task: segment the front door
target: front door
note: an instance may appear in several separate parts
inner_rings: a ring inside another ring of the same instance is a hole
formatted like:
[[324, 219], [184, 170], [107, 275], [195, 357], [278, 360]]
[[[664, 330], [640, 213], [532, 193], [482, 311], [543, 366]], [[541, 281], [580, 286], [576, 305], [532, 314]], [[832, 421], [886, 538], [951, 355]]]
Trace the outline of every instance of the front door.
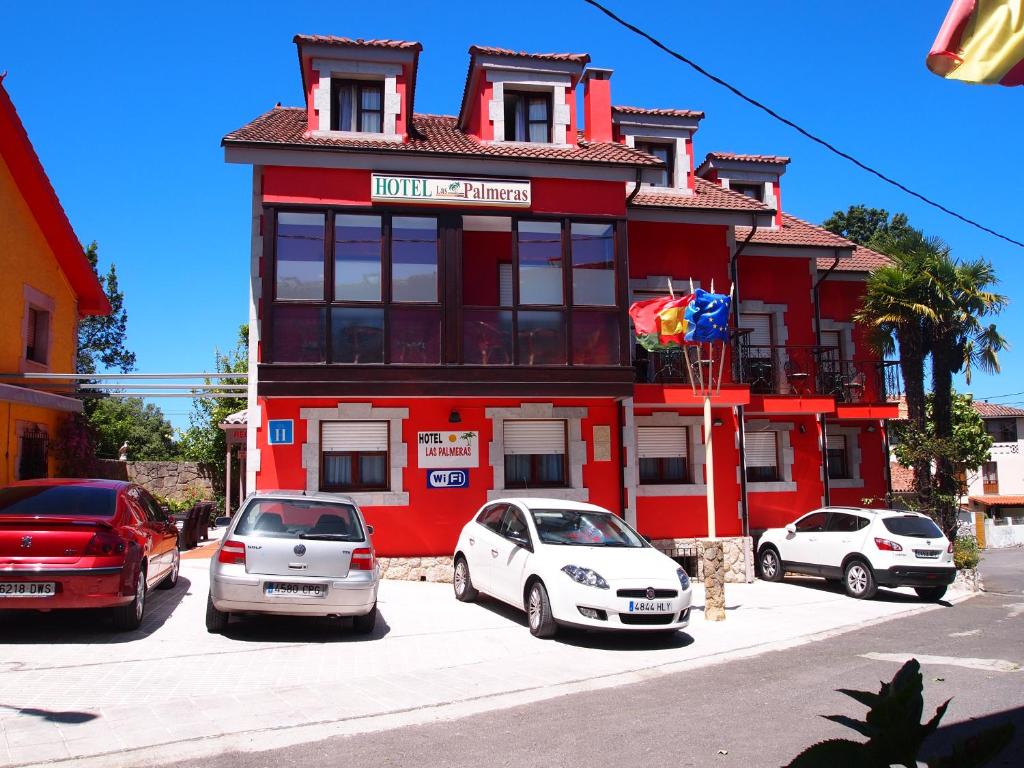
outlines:
[[841, 570], [843, 560], [850, 552], [858, 550], [864, 535], [863, 531], [869, 522], [866, 518], [850, 513], [833, 511], [829, 515], [826, 531], [818, 535], [818, 551], [821, 565], [825, 568], [822, 575], [839, 578], [842, 574]]
[[499, 535], [507, 505], [503, 503], [497, 503], [488, 507], [478, 516], [468, 540], [467, 560], [470, 570], [471, 579], [475, 588], [496, 596], [493, 589], [494, 563], [497, 556], [497, 547], [501, 539]]
[[826, 529], [828, 514], [823, 509], [808, 514], [796, 522], [796, 533], [787, 535], [786, 539], [780, 547], [780, 556], [786, 564], [800, 564], [794, 566], [794, 570], [813, 573], [817, 571], [816, 567], [821, 561], [821, 539]]
[[[530, 535], [524, 512], [514, 505], [509, 505], [504, 517], [500, 531], [494, 546], [497, 552], [493, 560], [492, 583], [494, 596], [518, 606], [523, 607], [523, 572], [531, 552], [528, 547], [530, 543]], [[522, 539], [527, 542], [527, 547], [521, 544]]]

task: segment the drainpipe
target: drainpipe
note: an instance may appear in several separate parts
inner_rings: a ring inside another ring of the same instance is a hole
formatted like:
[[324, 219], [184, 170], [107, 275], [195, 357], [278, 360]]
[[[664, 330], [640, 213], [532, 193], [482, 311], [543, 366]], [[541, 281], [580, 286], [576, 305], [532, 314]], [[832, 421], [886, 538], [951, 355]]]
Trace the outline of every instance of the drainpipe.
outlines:
[[[834, 249], [835, 255], [832, 265], [818, 278], [813, 287], [814, 314], [816, 343], [819, 349], [822, 345], [819, 291], [820, 286], [836, 268], [840, 260], [839, 249]], [[831, 502], [830, 496], [831, 492], [828, 463], [827, 434], [827, 417], [823, 413], [818, 415], [820, 433], [821, 437], [821, 447], [823, 475], [824, 506], [829, 506]]]
[[642, 171], [642, 167], [636, 167], [636, 174], [635, 185], [634, 187], [627, 197], [625, 203], [627, 207], [631, 204], [641, 189]]
[[[742, 404], [737, 407], [738, 431], [738, 447], [740, 470], [741, 533], [745, 537], [750, 536], [749, 520], [748, 493], [745, 458], [745, 408]], [[736, 250], [730, 260], [730, 276], [734, 290], [733, 317], [738, 320], [738, 311], [740, 291], [738, 272], [738, 257], [749, 243], [758, 229], [756, 214], [751, 214], [751, 231], [745, 239]]]

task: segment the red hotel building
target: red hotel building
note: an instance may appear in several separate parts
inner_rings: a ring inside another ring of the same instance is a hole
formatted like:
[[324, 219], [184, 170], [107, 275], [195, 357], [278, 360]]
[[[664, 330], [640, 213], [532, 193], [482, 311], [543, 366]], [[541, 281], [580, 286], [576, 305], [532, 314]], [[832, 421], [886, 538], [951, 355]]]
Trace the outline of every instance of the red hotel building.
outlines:
[[742, 538], [820, 505], [886, 496], [886, 418], [895, 417], [896, 368], [875, 358], [852, 319], [870, 270], [885, 258], [782, 212], [781, 180], [789, 158], [712, 152], [697, 164], [693, 141], [704, 113], [682, 109], [612, 106], [610, 70], [590, 67], [587, 54], [531, 54], [474, 46], [457, 116], [417, 114], [414, 109], [420, 43], [296, 36], [305, 105], [274, 108], [223, 138], [227, 162], [252, 165], [251, 362], [246, 487], [338, 491], [355, 497], [374, 526], [379, 554], [392, 557], [449, 555], [462, 525], [488, 498], [539, 495], [590, 501], [620, 513], [651, 539], [683, 540], [706, 535], [705, 441], [699, 401], [693, 396], [681, 354], [648, 354], [634, 344], [627, 311], [631, 301], [665, 294], [669, 277], [677, 286], [736, 287], [738, 302], [724, 385], [713, 403], [717, 533]]

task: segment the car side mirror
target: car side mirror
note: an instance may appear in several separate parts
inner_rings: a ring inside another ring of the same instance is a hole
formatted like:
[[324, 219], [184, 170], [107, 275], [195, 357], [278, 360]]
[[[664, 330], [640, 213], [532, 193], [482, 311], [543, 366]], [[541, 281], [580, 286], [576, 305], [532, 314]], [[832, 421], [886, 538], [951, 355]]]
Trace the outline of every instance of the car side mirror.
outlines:
[[786, 525], [785, 529], [788, 534], [794, 535], [797, 531], [795, 524], [791, 523]]
[[368, 524], [366, 527], [369, 535], [373, 535], [374, 531], [374, 527], [373, 526]]

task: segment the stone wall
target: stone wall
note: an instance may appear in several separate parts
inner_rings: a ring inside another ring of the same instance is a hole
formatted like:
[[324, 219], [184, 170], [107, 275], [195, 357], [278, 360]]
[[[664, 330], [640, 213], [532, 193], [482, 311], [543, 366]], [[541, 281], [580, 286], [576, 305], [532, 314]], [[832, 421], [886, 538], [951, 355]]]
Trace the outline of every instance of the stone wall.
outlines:
[[[720, 537], [713, 540], [722, 545], [725, 565], [727, 583], [751, 583], [754, 579], [753, 539], [749, 537]], [[651, 542], [653, 546], [673, 558], [696, 558], [696, 569], [691, 565], [688, 570], [696, 570], [696, 573], [690, 573], [691, 578], [703, 582], [704, 540], [693, 538], [686, 539], [656, 539]]]
[[152, 461], [134, 461], [98, 460], [98, 476], [105, 478], [129, 481], [142, 486], [157, 496], [177, 501], [198, 497], [212, 500], [223, 481], [212, 465], [190, 462]]
[[451, 583], [453, 575], [453, 559], [450, 555], [440, 557], [378, 558], [382, 578], [397, 580], [438, 582]]

